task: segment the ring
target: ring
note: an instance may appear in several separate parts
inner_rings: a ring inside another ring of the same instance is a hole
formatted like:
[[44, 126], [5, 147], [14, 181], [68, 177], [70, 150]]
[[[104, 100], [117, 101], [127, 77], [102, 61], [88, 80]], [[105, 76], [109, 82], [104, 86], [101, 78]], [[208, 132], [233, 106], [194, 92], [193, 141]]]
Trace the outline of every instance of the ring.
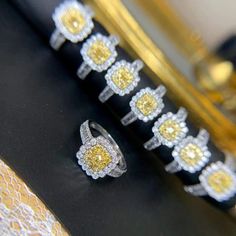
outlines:
[[185, 121], [187, 117], [187, 112], [184, 108], [180, 108], [176, 114], [169, 112], [167, 114], [163, 114], [154, 124], [152, 131], [154, 135], [151, 139], [144, 144], [145, 149], [150, 150], [152, 150], [156, 148], [162, 144], [170, 148], [177, 144], [185, 137], [187, 132], [188, 132]]
[[[80, 129], [80, 133], [82, 141], [82, 145], [76, 155], [78, 159], [78, 163], [86, 173], [86, 174], [94, 179], [101, 177], [105, 177], [107, 175], [114, 177], [118, 177], [127, 171], [126, 162], [121, 151], [119, 147], [114, 140], [107, 131], [95, 122], [87, 120], [81, 125]], [[92, 130], [96, 134], [98, 134], [97, 138], [92, 134]]]
[[120, 96], [124, 96], [125, 94], [129, 94], [137, 85], [140, 80], [138, 73], [143, 67], [143, 62], [140, 60], [136, 60], [132, 63], [130, 63], [124, 60], [123, 60], [116, 62], [107, 72], [105, 76], [106, 82], [107, 80], [107, 85], [104, 89], [100, 94], [99, 96], [99, 100], [103, 103], [109, 99], [112, 95], [117, 94]]
[[74, 43], [80, 42], [84, 40], [91, 32], [94, 26], [92, 19], [94, 14], [92, 10], [86, 5], [82, 5], [82, 4], [74, 0], [67, 0], [59, 5], [59, 6], [55, 8], [53, 15], [52, 13], [52, 18], [55, 23], [56, 28], [52, 34], [49, 41], [52, 48], [58, 50], [61, 46], [66, 40], [66, 39]]
[[119, 44], [119, 40], [117, 36], [111, 35], [108, 37], [98, 33], [97, 34], [92, 36], [88, 39], [86, 41], [83, 45], [81, 50], [81, 54], [83, 58], [83, 62], [77, 71], [77, 76], [81, 79], [85, 79], [86, 76], [93, 70], [100, 72], [104, 71], [105, 70], [113, 64], [117, 56], [117, 53], [115, 47]]
[[162, 85], [161, 85], [156, 88], [158, 89], [153, 90], [149, 88], [142, 89], [134, 96], [132, 98], [130, 102], [131, 111], [121, 119], [121, 123], [125, 126], [126, 126], [138, 119], [143, 121], [146, 122], [152, 120], [159, 115], [164, 107], [163, 99], [162, 98], [166, 92], [166, 88]]
[[194, 173], [202, 169], [206, 164], [209, 160], [211, 154], [209, 151], [207, 146], [206, 146], [209, 139], [209, 133], [205, 130], [203, 129], [202, 128], [196, 138], [192, 137], [193, 136], [188, 136], [181, 141], [180, 143], [175, 146], [172, 155], [174, 159], [172, 162], [167, 165], [166, 165], [165, 169], [167, 172], [174, 173], [183, 170], [187, 171], [191, 173]]
[[236, 180], [235, 169], [232, 169], [227, 163], [223, 163], [220, 161], [213, 163], [205, 168], [202, 172], [199, 178], [200, 183], [195, 185], [185, 186], [184, 189], [187, 192], [195, 196], [203, 196], [208, 195], [214, 199], [219, 202], [226, 201], [228, 200], [235, 195], [236, 191]]

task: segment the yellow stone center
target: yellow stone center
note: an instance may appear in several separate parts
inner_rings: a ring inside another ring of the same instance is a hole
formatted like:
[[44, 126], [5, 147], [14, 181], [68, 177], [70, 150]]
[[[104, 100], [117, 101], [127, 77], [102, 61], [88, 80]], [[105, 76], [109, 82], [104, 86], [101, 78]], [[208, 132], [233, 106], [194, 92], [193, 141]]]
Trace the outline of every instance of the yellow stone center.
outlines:
[[223, 193], [225, 192], [232, 187], [233, 183], [233, 179], [232, 178], [226, 171], [222, 170], [218, 170], [208, 176], [208, 183], [211, 188], [216, 192], [219, 193]]
[[75, 35], [81, 32], [81, 31], [85, 25], [86, 21], [84, 17], [78, 9], [76, 8], [70, 7], [72, 8], [67, 9], [63, 15], [62, 14], [61, 19], [62, 23], [70, 33]]
[[159, 130], [160, 134], [167, 140], [169, 141], [173, 141], [177, 138], [180, 133], [181, 129], [180, 125], [175, 121], [171, 119], [169, 119], [167, 120], [160, 125]]
[[136, 105], [136, 106], [143, 115], [147, 116], [151, 114], [153, 112], [154, 112], [158, 105], [158, 104], [154, 96], [148, 93], [146, 93], [143, 95], [137, 100]]
[[89, 149], [89, 150], [85, 152], [84, 159], [89, 168], [93, 170], [91, 171], [98, 172], [102, 170], [109, 165], [110, 162], [111, 164], [112, 159], [106, 148], [99, 144], [97, 144]]
[[114, 72], [111, 78], [111, 79], [116, 86], [120, 89], [123, 90], [127, 88], [132, 82], [134, 80], [134, 76], [133, 75], [129, 70], [129, 69], [125, 67], [121, 67], [116, 71]]
[[197, 165], [202, 158], [203, 157], [203, 153], [200, 147], [195, 144], [191, 143], [190, 143], [185, 146], [185, 147], [180, 150], [180, 157], [186, 164], [190, 166], [194, 166]]
[[92, 44], [88, 50], [87, 54], [92, 60], [95, 64], [99, 65], [103, 64], [108, 60], [112, 53], [110, 49], [106, 46], [104, 42], [100, 40], [97, 40]]

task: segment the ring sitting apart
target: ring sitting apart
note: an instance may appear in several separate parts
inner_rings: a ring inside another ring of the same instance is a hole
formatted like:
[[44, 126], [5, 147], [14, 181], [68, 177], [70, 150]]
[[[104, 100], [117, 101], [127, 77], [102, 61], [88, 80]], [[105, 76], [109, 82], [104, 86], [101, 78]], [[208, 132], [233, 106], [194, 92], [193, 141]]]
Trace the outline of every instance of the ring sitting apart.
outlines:
[[80, 67], [78, 68], [77, 73], [78, 77], [81, 79], [85, 79], [85, 77], [89, 74], [91, 70], [95, 70], [96, 71], [101, 72], [105, 70], [113, 64], [117, 55], [117, 53], [115, 47], [119, 42], [119, 40], [117, 36], [112, 35], [108, 37], [100, 34], [98, 32], [98, 34], [91, 36], [83, 45], [81, 50], [81, 54], [84, 60]]
[[[76, 155], [78, 159], [78, 164], [81, 165], [82, 169], [86, 171], [86, 174], [90, 176], [94, 179], [108, 175], [114, 177], [118, 177], [125, 173], [127, 169], [125, 160], [122, 153], [120, 149], [114, 140], [107, 132], [105, 129], [95, 122], [89, 121], [87, 120], [81, 125], [80, 130], [81, 137], [83, 145], [80, 148]], [[99, 134], [96, 138], [92, 134], [92, 132]]]
[[121, 119], [122, 125], [126, 126], [138, 119], [143, 121], [146, 122], [152, 120], [159, 115], [164, 107], [163, 101], [162, 98], [166, 92], [166, 88], [162, 85], [161, 85], [155, 90], [153, 90], [149, 88], [142, 89], [134, 96], [132, 98], [130, 102], [131, 111]]
[[187, 132], [188, 132], [185, 121], [187, 117], [187, 112], [184, 108], [180, 108], [177, 113], [178, 114], [174, 114], [170, 112], [161, 116], [155, 123], [152, 129], [154, 136], [153, 138], [152, 138], [144, 144], [144, 147], [148, 150], [152, 150], [156, 148], [162, 144], [165, 145], [170, 148], [177, 144], [185, 137]]
[[219, 161], [217, 162], [212, 164], [204, 169], [199, 177], [200, 183], [195, 185], [187, 186], [184, 187], [185, 190], [195, 196], [203, 196], [208, 195], [214, 199], [220, 202], [229, 200], [229, 199], [235, 195], [236, 191], [236, 176], [234, 172], [232, 171], [230, 166]]
[[66, 39], [74, 43], [80, 42], [84, 40], [91, 32], [94, 26], [92, 19], [93, 15], [92, 11], [89, 7], [85, 5], [85, 6], [74, 0], [69, 0], [60, 4], [55, 10], [52, 16], [56, 26], [56, 28], [52, 34], [50, 40], [50, 44], [53, 49], [58, 50], [63, 43], [64, 43]]
[[192, 136], [188, 136], [184, 139], [178, 144], [175, 147], [172, 153], [174, 160], [165, 167], [166, 171], [170, 172], [171, 173], [175, 173], [181, 170], [183, 170], [187, 171], [191, 173], [194, 173], [201, 170], [206, 164], [208, 162], [211, 155], [206, 145], [209, 139], [209, 134], [206, 130], [202, 129], [201, 129], [197, 137], [193, 138]]
[[107, 80], [107, 85], [104, 90], [100, 93], [99, 98], [99, 100], [103, 103], [109, 99], [113, 94], [117, 94], [121, 96], [124, 96], [125, 94], [129, 94], [137, 85], [140, 80], [138, 73], [141, 70], [143, 66], [143, 62], [139, 60], [136, 60], [132, 63], [126, 62], [125, 60], [121, 60], [123, 61], [116, 62], [107, 72], [105, 76], [106, 82]]

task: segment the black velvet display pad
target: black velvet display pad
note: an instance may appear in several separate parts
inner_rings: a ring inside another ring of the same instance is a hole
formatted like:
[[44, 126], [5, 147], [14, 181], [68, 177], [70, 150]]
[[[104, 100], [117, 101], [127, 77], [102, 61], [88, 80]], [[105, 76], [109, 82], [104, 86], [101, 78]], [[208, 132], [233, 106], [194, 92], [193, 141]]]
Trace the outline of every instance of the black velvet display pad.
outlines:
[[[152, 125], [143, 126], [142, 122], [137, 122], [128, 129], [123, 127], [118, 120], [129, 111], [128, 103], [129, 96], [122, 98], [115, 96], [108, 102], [108, 107], [99, 103], [97, 97], [105, 85], [103, 78], [104, 74], [92, 73], [85, 82], [77, 81], [75, 74], [77, 67], [81, 63], [80, 46], [66, 43], [59, 53], [55, 53], [47, 44], [48, 38], [54, 27], [51, 17], [51, 13], [59, 1], [13, 1], [27, 17], [27, 21], [5, 0], [0, 2], [1, 30], [1, 37], [0, 41], [1, 55], [0, 71], [1, 79], [0, 93], [1, 105], [0, 125], [1, 154], [6, 162], [16, 171], [62, 222], [72, 235], [207, 235], [235, 235], [236, 226], [226, 215], [199, 198], [195, 198], [184, 192], [177, 178], [165, 173], [159, 159], [166, 161], [171, 152], [163, 148], [158, 149], [155, 154], [145, 151], [140, 143], [152, 136], [148, 130]], [[120, 146], [127, 160], [128, 172], [118, 179], [107, 178], [95, 181], [87, 177], [77, 164], [75, 154], [81, 143], [79, 135], [79, 125], [87, 119], [92, 119], [104, 126], [111, 134]], [[222, 159], [222, 154], [210, 143], [210, 149], [213, 153], [213, 160]], [[197, 177], [190, 179], [185, 172], [179, 175], [184, 182], [195, 182]], [[154, 86], [146, 77], [140, 84], [139, 88], [149, 85]], [[168, 104], [166, 110], [177, 111], [173, 104], [165, 99]], [[120, 57], [128, 57], [120, 48]], [[98, 24], [95, 31], [103, 30]], [[29, 26], [29, 22], [33, 22], [34, 30]], [[196, 134], [196, 129], [192, 128], [191, 133]], [[44, 43], [40, 36], [44, 36]]]

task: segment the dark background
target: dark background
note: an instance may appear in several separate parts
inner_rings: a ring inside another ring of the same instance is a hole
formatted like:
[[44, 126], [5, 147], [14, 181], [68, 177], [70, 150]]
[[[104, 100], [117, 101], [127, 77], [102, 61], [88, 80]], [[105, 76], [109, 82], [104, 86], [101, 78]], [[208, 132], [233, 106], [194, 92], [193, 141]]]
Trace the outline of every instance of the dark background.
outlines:
[[[106, 106], [99, 103], [92, 83], [82, 83], [78, 82], [74, 73], [61, 57], [50, 49], [45, 40], [37, 32], [7, 0], [1, 0], [0, 5], [0, 52], [0, 105], [1, 109], [0, 118], [0, 153], [4, 159], [48, 206], [62, 222], [72, 235], [167, 235], [236, 235], [236, 224], [227, 215], [201, 199], [192, 197], [184, 192], [181, 184], [176, 177], [165, 173], [162, 165], [156, 156], [145, 151], [141, 145], [137, 145], [137, 137], [128, 129], [123, 128], [117, 118], [118, 114], [111, 113]], [[104, 126], [115, 138], [125, 155], [128, 166], [128, 173], [117, 179], [108, 178], [97, 181], [88, 178], [76, 163], [75, 153], [78, 149], [81, 143], [79, 135], [79, 126], [85, 119], [92, 119]], [[67, 44], [62, 51], [72, 50], [74, 46]], [[160, 156], [165, 155], [165, 150], [159, 150]], [[28, 8], [29, 13], [36, 14], [32, 9]], [[95, 73], [90, 77], [98, 77]], [[25, 1], [20, 1], [25, 7]], [[120, 102], [119, 98], [113, 102]], [[102, 83], [100, 90], [104, 87]]]

